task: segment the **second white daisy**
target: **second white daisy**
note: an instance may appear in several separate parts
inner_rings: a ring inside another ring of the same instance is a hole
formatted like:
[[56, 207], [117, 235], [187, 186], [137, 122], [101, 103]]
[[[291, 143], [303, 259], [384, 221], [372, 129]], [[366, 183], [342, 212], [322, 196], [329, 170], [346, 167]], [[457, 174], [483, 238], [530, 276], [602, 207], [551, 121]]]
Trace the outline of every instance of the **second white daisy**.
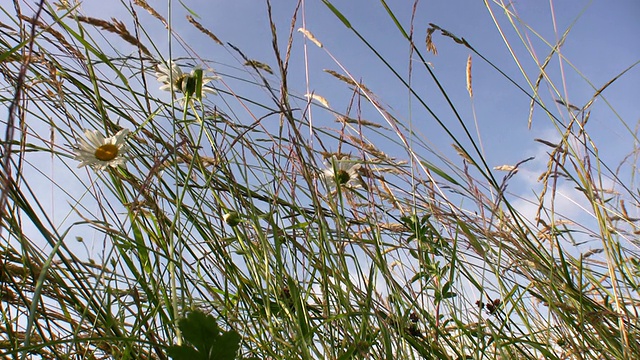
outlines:
[[[160, 87], [160, 90], [167, 91], [172, 91], [178, 94], [183, 94], [184, 96], [177, 99], [182, 103], [185, 98], [198, 99], [205, 97], [207, 93], [213, 94], [217, 94], [216, 90], [206, 85], [212, 81], [220, 78], [216, 76], [204, 76], [203, 70], [198, 67], [193, 68], [190, 74], [184, 73], [180, 67], [175, 62], [170, 61], [168, 67], [164, 64], [160, 64], [156, 73], [157, 80], [163, 83]], [[197, 90], [198, 80], [201, 76], [201, 88]]]
[[353, 188], [360, 187], [360, 181], [358, 171], [362, 165], [359, 162], [348, 159], [338, 159], [335, 155], [327, 160], [327, 166], [322, 175], [325, 180], [328, 187], [342, 187]]

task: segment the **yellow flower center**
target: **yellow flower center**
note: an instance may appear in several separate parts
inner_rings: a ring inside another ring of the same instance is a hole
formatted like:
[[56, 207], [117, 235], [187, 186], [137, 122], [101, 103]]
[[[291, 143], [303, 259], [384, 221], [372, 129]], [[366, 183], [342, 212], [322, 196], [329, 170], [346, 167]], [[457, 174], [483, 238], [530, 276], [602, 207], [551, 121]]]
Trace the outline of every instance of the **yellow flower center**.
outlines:
[[350, 179], [350, 175], [347, 171], [340, 169], [342, 170], [338, 170], [335, 174], [335, 181], [337, 185], [343, 185], [347, 183]]
[[110, 161], [117, 157], [119, 151], [118, 146], [117, 146], [113, 144], [105, 144], [97, 148], [94, 154], [96, 158], [102, 161]]

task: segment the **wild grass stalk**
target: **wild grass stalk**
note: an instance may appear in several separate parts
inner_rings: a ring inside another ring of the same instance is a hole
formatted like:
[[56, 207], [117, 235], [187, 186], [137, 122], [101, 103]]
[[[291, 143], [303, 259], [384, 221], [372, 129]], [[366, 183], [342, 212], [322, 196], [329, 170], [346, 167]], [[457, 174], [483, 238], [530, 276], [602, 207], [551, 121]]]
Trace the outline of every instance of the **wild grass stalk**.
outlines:
[[[638, 356], [638, 220], [627, 210], [639, 204], [634, 182], [635, 151], [615, 170], [586, 125], [604, 90], [636, 65], [594, 90], [592, 98], [582, 106], [569, 103], [564, 66], [573, 66], [561, 51], [572, 27], [550, 42], [522, 21], [511, 3], [484, 3], [525, 81], [511, 77], [472, 41], [437, 24], [417, 24], [418, 0], [413, 5], [409, 24], [395, 3], [379, 2], [409, 52], [410, 67], [400, 70], [381, 47], [335, 2], [319, 1], [385, 70], [384, 77], [401, 84], [411, 108], [408, 114], [392, 105], [397, 99], [382, 99], [367, 78], [359, 78], [312, 29], [304, 1], [286, 5], [265, 1], [273, 62], [221, 36], [187, 3], [185, 20], [235, 63], [222, 63], [193, 47], [177, 31], [176, 2], [168, 1], [168, 11], [142, 1], [118, 4], [127, 18], [111, 19], [84, 13], [81, 4], [43, 2], [42, 7], [15, 0], [13, 9], [5, 8], [0, 28], [2, 99], [15, 103], [15, 114], [8, 117], [3, 145], [0, 292], [0, 356], [11, 358], [72, 358], [167, 359], [182, 351], [193, 357], [217, 338], [220, 358], [297, 359], [405, 358], [478, 359], [631, 359]], [[530, 123], [534, 112], [543, 112], [557, 133], [557, 139], [534, 139], [547, 150], [541, 190], [529, 198], [511, 187], [534, 160], [526, 155], [516, 163], [494, 166], [474, 111], [482, 106], [471, 81], [478, 64], [486, 65], [530, 102]], [[466, 89], [474, 110], [470, 122], [429, 57], [447, 52], [445, 43], [466, 50]], [[332, 94], [315, 93], [310, 74], [329, 74], [337, 93], [348, 94], [344, 109], [333, 108]], [[563, 186], [575, 188], [572, 201], [592, 217], [568, 218], [559, 207]], [[442, 149], [423, 133], [423, 116], [453, 147]], [[545, 41], [546, 59], [539, 60], [531, 37]], [[419, 91], [422, 81], [437, 89], [437, 101]], [[315, 69], [315, 53], [331, 61], [331, 69]], [[301, 83], [291, 70], [301, 58], [306, 77]], [[517, 36], [511, 38], [501, 24], [498, 8]], [[548, 70], [558, 58], [563, 69], [558, 79]], [[632, 126], [620, 118], [631, 139], [638, 140]], [[534, 59], [534, 73], [522, 62], [524, 57]], [[291, 14], [284, 22], [277, 14], [284, 9]], [[198, 342], [198, 332], [216, 335]], [[159, 34], [168, 36], [168, 53]], [[79, 160], [90, 165], [77, 169]]]

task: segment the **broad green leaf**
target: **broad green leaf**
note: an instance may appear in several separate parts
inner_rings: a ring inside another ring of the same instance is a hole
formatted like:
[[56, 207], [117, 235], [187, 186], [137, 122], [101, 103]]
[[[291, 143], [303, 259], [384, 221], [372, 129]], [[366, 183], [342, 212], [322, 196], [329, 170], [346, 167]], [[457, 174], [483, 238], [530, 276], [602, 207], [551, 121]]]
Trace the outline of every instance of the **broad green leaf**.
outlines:
[[193, 311], [188, 314], [187, 317], [180, 320], [179, 325], [185, 339], [196, 347], [200, 352], [208, 353], [213, 343], [212, 341], [219, 336], [220, 332], [216, 319], [212, 315], [207, 315], [200, 311]]
[[172, 345], [167, 350], [167, 355], [168, 355], [175, 360], [204, 360], [207, 358], [199, 352], [191, 347], [182, 345], [183, 346]]
[[235, 331], [228, 331], [219, 336], [215, 342], [215, 346], [211, 350], [209, 359], [220, 360], [232, 360], [236, 358], [236, 355], [240, 346], [241, 336]]

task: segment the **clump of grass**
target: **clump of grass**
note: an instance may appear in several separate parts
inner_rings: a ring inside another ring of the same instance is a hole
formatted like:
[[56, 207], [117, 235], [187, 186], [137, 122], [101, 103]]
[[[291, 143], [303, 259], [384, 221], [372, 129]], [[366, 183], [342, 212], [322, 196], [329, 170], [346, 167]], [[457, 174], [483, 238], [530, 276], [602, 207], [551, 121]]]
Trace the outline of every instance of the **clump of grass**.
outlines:
[[[2, 28], [3, 98], [16, 100], [15, 121], [8, 121], [3, 153], [0, 285], [0, 356], [16, 358], [157, 358], [201, 356], [215, 344], [226, 358], [429, 358], [458, 359], [469, 358], [630, 359], [639, 356], [637, 301], [640, 275], [637, 248], [637, 221], [626, 208], [638, 205], [637, 194], [622, 167], [614, 171], [605, 161], [586, 127], [594, 101], [612, 81], [599, 88], [584, 106], [571, 105], [556, 92], [552, 101], [539, 94], [542, 83], [556, 88], [546, 69], [560, 47], [552, 46], [527, 90], [510, 77], [513, 87], [531, 98], [531, 110], [547, 113], [561, 140], [535, 139], [550, 149], [532, 215], [518, 207], [518, 193], [508, 188], [533, 159], [526, 156], [516, 163], [495, 166], [465, 121], [427, 60], [427, 53], [445, 55], [444, 45], [437, 52], [434, 42], [448, 42], [473, 54], [474, 61], [493, 66], [492, 59], [460, 35], [433, 23], [421, 30], [427, 39], [417, 42], [413, 22], [404, 25], [393, 10], [381, 3], [411, 52], [412, 66], [406, 76], [391, 66], [380, 50], [330, 1], [322, 1], [345, 28], [362, 42], [406, 91], [417, 110], [438, 125], [453, 149], [437, 149], [420, 132], [420, 125], [386, 105], [366, 79], [356, 78], [318, 37], [297, 21], [304, 10], [300, 2], [292, 10], [291, 21], [281, 25], [266, 1], [275, 64], [251, 59], [245, 50], [217, 37], [208, 25], [190, 15], [185, 19], [238, 61], [225, 67], [194, 52], [174, 30], [175, 21], [142, 1], [122, 5], [133, 19], [101, 20], [63, 2], [55, 10], [45, 1], [46, 16], [29, 17], [18, 7]], [[334, 63], [333, 70], [312, 69], [303, 55], [306, 70], [329, 74], [350, 97], [344, 109], [334, 109], [326, 96], [293, 81], [288, 71], [293, 52], [307, 41]], [[128, 129], [125, 165], [77, 169], [77, 145], [86, 128], [108, 137]], [[588, 223], [565, 217], [556, 208], [561, 185], [574, 187], [594, 219]], [[435, 111], [417, 89], [416, 78], [435, 85], [448, 108]], [[170, 60], [160, 53], [150, 30], [155, 24], [167, 30], [172, 40]], [[513, 7], [498, 3], [516, 32], [523, 32]], [[466, 90], [473, 101], [471, 58], [466, 54]], [[167, 69], [164, 94], [154, 74], [162, 63]], [[199, 327], [221, 337], [219, 342], [198, 338]], [[140, 7], [159, 23], [143, 23], [137, 16]], [[525, 43], [526, 53], [536, 59], [533, 45]], [[578, 244], [587, 240], [592, 248], [584, 252]], [[458, 124], [443, 121], [444, 110]], [[321, 122], [317, 113], [336, 121]], [[24, 20], [33, 30], [23, 31]], [[202, 86], [211, 87], [206, 98]]]

